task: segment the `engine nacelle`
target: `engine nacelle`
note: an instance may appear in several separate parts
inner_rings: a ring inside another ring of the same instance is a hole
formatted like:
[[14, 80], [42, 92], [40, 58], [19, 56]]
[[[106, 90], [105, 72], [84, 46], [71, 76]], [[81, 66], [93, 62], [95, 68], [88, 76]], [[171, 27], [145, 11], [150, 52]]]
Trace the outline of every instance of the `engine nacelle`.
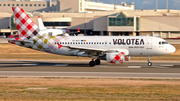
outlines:
[[125, 59], [124, 52], [119, 52], [121, 53], [117, 52], [119, 53], [108, 53], [103, 56], [100, 56], [99, 59], [105, 60], [110, 63], [124, 63]]

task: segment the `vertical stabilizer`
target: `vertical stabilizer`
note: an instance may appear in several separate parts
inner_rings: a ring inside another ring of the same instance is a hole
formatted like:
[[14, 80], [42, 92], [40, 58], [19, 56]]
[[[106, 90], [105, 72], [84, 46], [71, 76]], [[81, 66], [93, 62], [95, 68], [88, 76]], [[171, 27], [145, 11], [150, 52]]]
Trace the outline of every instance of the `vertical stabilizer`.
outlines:
[[40, 16], [38, 16], [38, 20], [39, 28], [40, 30], [44, 30], [47, 29], [44, 25], [42, 20]]
[[40, 30], [38, 27], [31, 19], [24, 11], [21, 7], [12, 7], [13, 13], [15, 17], [15, 20], [17, 28], [19, 35], [19, 37], [23, 40], [32, 40], [36, 38], [42, 36], [39, 34]]

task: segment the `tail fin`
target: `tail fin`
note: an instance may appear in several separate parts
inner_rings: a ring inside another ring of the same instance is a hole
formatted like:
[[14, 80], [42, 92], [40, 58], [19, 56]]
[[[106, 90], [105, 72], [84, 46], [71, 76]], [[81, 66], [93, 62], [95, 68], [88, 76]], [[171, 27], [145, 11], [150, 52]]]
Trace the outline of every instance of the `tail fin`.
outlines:
[[42, 30], [48, 29], [44, 26], [42, 19], [41, 19], [39, 15], [38, 17], [39, 29]]
[[24, 11], [21, 7], [12, 7], [13, 13], [15, 17], [15, 20], [18, 32], [19, 32], [19, 38], [21, 38], [23, 40], [31, 40], [41, 36], [40, 33], [39, 35], [40, 29], [38, 27], [31, 19]]

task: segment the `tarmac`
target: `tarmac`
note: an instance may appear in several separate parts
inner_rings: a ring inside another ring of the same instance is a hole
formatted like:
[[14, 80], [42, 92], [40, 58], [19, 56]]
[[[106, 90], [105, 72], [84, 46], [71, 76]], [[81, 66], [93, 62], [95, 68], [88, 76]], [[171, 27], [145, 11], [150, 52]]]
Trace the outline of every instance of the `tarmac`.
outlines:
[[152, 60], [153, 65], [151, 66], [147, 66], [147, 61], [139, 62], [140, 61], [134, 62], [135, 61], [126, 62], [122, 64], [110, 64], [104, 61], [102, 61], [101, 65], [96, 65], [98, 66], [91, 67], [88, 65], [89, 61], [71, 61], [73, 60], [65, 61], [54, 61], [44, 60], [40, 61], [30, 60], [0, 60], [0, 77], [68, 77], [97, 78], [145, 78], [166, 79], [180, 79], [180, 62], [171, 62], [173, 61], [166, 62], [168, 61], [160, 62], [153, 62]]

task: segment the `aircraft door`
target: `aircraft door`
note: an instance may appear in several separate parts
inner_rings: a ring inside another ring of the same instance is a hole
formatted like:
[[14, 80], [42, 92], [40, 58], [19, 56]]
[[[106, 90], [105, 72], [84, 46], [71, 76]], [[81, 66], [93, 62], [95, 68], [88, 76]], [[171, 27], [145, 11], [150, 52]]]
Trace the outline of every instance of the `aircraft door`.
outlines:
[[148, 38], [146, 44], [146, 49], [152, 49], [152, 39], [150, 38]]

